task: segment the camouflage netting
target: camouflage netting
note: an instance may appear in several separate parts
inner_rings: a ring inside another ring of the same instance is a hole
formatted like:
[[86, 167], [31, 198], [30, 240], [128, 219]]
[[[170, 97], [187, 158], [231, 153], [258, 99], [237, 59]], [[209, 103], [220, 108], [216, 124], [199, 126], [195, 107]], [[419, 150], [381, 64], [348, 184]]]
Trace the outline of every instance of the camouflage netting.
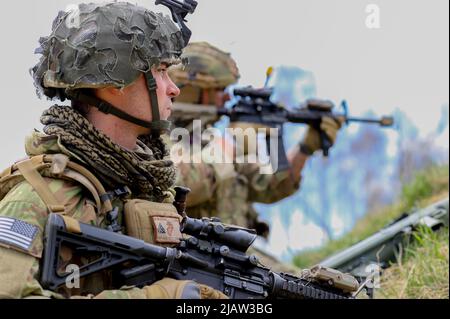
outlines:
[[235, 61], [232, 59], [231, 55], [205, 42], [197, 42], [188, 44], [183, 52], [183, 57], [188, 60], [187, 66], [177, 66], [169, 70], [169, 74], [176, 84], [180, 86], [185, 86], [187, 85], [204, 89], [223, 89], [229, 85], [235, 83], [240, 77], [238, 68]]
[[161, 62], [178, 63], [184, 44], [181, 32], [169, 17], [129, 3], [119, 2], [104, 5], [96, 4], [80, 4], [77, 13], [61, 11], [53, 23], [51, 36], [40, 38], [40, 47], [35, 52], [42, 54], [40, 61], [31, 69], [38, 95], [42, 93], [50, 98], [57, 97], [64, 101], [64, 90], [81, 88], [124, 87], [136, 80], [140, 73], [149, 71], [152, 66], [157, 65]]

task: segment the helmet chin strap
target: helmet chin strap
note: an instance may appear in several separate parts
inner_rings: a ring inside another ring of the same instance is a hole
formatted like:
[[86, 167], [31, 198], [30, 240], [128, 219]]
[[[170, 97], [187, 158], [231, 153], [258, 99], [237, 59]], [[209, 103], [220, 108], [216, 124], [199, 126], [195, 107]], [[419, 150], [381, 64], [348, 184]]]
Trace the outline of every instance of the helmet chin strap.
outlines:
[[124, 120], [142, 127], [151, 129], [151, 135], [157, 137], [161, 134], [162, 131], [170, 129], [171, 122], [166, 120], [161, 120], [156, 90], [157, 90], [157, 84], [150, 70], [145, 75], [151, 106], [152, 121], [150, 122], [139, 119], [121, 110], [109, 103], [95, 96], [87, 94], [81, 90], [67, 90], [66, 93], [68, 99], [73, 100], [77, 100], [79, 101], [95, 107], [104, 114], [111, 114]]
[[151, 126], [150, 127], [152, 131], [152, 136], [159, 136], [162, 130], [169, 130], [171, 125], [170, 121], [165, 120], [161, 120], [160, 115], [159, 107], [156, 90], [157, 90], [157, 85], [156, 81], [153, 76], [151, 71], [145, 72], [146, 81], [150, 99], [152, 118]]

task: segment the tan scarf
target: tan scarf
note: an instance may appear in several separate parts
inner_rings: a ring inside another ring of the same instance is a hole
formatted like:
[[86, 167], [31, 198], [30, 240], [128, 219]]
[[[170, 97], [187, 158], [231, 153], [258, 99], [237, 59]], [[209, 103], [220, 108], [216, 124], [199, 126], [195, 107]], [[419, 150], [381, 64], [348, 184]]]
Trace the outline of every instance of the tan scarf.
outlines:
[[158, 138], [143, 137], [138, 143], [147, 152], [135, 152], [124, 149], [94, 127], [86, 118], [69, 106], [54, 105], [44, 112], [41, 117], [41, 123], [45, 125], [44, 132], [49, 135], [55, 135], [59, 137], [61, 142], [65, 148], [76, 155], [88, 164], [88, 168], [111, 190], [127, 185], [136, 197], [160, 202], [164, 197], [163, 192], [168, 190], [174, 184], [176, 177], [176, 169], [172, 161], [167, 159], [168, 152], [162, 140]]

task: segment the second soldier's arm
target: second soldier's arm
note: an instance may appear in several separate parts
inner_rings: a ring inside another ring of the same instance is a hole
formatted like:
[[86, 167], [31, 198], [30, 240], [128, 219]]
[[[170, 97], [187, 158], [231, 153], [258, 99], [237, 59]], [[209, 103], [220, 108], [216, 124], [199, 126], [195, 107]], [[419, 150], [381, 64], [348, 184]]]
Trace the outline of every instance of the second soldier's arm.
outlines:
[[[252, 201], [266, 203], [273, 203], [291, 195], [298, 189], [301, 181], [303, 168], [308, 158], [321, 148], [321, 144], [320, 140], [319, 131], [310, 126], [309, 127], [302, 141], [288, 152], [287, 157], [290, 165], [289, 169], [270, 175], [264, 175], [257, 173], [260, 171], [256, 167], [241, 169], [241, 171], [247, 175], [249, 179], [250, 191], [250, 198]], [[332, 145], [335, 143], [338, 132], [343, 122], [334, 120], [328, 117], [323, 117], [320, 128], [330, 139]]]

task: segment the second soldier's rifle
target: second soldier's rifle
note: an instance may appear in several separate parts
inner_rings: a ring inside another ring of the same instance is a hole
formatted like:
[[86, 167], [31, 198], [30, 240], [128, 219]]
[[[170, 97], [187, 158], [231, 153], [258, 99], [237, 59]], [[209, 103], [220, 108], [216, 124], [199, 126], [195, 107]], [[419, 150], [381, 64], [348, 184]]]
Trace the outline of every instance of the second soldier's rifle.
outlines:
[[[327, 116], [343, 122], [347, 124], [351, 122], [356, 122], [377, 124], [383, 127], [388, 127], [393, 125], [393, 118], [388, 116], [384, 116], [380, 119], [357, 118], [348, 116], [348, 108], [345, 101], [341, 102], [344, 110], [344, 114], [339, 114], [332, 112], [334, 105], [330, 100], [310, 99], [294, 110], [289, 110], [277, 104], [273, 103], [270, 99], [273, 92], [273, 88], [268, 88], [256, 89], [252, 87], [246, 87], [244, 88], [237, 88], [233, 90], [234, 96], [239, 97], [237, 102], [229, 109], [221, 109], [218, 114], [228, 116], [231, 122], [243, 122], [259, 124], [275, 128], [282, 130], [283, 124], [288, 122], [308, 124], [320, 131], [322, 148], [324, 156], [328, 156], [329, 150], [332, 144], [325, 132], [320, 130], [321, 121], [323, 116]], [[281, 131], [278, 135], [282, 135]]]

